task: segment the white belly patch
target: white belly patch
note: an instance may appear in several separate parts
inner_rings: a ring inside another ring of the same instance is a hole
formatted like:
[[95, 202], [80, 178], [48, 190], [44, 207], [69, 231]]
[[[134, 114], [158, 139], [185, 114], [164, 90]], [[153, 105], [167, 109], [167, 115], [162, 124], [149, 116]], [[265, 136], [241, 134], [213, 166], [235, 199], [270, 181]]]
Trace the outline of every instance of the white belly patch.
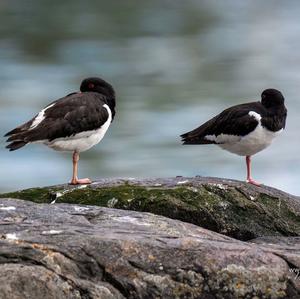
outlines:
[[264, 149], [270, 145], [274, 139], [276, 137], [284, 130], [282, 129], [276, 132], [269, 131], [269, 130], [261, 125], [261, 117], [257, 112], [250, 111], [249, 115], [254, 117], [258, 122], [258, 124], [254, 131], [245, 136], [229, 135], [225, 134], [221, 134], [217, 136], [212, 135], [207, 138], [208, 140], [212, 140], [216, 142], [221, 148], [238, 155], [245, 156], [250, 156], [255, 154]]
[[58, 138], [51, 141], [43, 141], [44, 144], [51, 148], [55, 150], [62, 151], [76, 151], [81, 152], [85, 151], [89, 149], [101, 141], [110, 125], [112, 120], [112, 114], [107, 104], [102, 106], [108, 111], [109, 116], [106, 122], [98, 129], [89, 131], [81, 132], [72, 136], [67, 137], [63, 138]]

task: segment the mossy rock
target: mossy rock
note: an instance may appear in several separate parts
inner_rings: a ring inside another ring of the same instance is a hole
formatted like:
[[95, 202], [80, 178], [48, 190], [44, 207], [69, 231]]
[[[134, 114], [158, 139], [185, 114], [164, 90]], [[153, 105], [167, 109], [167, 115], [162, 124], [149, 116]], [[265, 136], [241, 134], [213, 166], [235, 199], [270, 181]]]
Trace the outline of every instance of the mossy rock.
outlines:
[[0, 194], [1, 198], [7, 197], [33, 201], [39, 203], [48, 203], [55, 202], [92, 205], [138, 211], [148, 212], [187, 222], [242, 240], [247, 240], [264, 236], [300, 236], [300, 205], [299, 198], [266, 186], [257, 187], [243, 182], [214, 178], [206, 178], [202, 177], [190, 178], [177, 177], [176, 178], [144, 180], [126, 179], [99, 180], [90, 185], [84, 186], [75, 186], [63, 185], [39, 188], [33, 188], [10, 193]]

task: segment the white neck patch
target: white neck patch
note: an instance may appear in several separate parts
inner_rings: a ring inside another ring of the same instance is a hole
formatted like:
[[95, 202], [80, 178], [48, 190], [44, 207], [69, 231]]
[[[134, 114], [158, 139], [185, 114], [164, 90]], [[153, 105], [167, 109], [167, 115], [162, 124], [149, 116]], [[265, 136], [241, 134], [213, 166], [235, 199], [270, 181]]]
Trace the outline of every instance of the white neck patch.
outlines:
[[259, 123], [261, 119], [262, 118], [260, 114], [256, 112], [252, 111], [251, 110], [248, 114], [248, 115], [254, 117]]

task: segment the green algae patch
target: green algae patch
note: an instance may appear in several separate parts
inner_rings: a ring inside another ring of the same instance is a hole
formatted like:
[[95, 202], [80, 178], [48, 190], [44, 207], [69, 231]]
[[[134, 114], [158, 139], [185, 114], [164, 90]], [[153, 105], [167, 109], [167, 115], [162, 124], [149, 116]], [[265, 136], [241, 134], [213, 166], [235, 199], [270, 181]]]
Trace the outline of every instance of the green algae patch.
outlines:
[[287, 231], [289, 236], [299, 236], [300, 226], [300, 213], [290, 206], [287, 202], [280, 198], [276, 198], [268, 196], [261, 194], [258, 200], [261, 204], [261, 206], [264, 210], [263, 209], [263, 214], [272, 221], [273, 226], [275, 227], [278, 232], [285, 235]]
[[300, 212], [290, 206], [288, 202], [281, 198], [277, 198], [263, 193], [257, 193], [255, 197], [240, 188], [227, 184], [190, 184], [167, 186], [160, 184], [156, 186], [142, 183], [134, 184], [124, 181], [110, 185], [68, 186], [61, 186], [29, 189], [0, 195], [3, 198], [16, 198], [33, 201], [39, 203], [63, 203], [93, 205], [112, 208], [132, 210], [152, 213], [187, 222], [242, 240], [249, 240], [257, 237], [268, 236], [298, 236], [300, 232]]

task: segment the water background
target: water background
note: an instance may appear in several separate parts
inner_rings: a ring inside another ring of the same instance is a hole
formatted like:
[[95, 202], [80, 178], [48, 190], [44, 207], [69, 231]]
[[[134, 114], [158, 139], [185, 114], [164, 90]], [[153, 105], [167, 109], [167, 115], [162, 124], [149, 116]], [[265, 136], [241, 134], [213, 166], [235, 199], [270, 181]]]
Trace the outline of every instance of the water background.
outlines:
[[[288, 109], [288, 119], [286, 131], [267, 149], [253, 157], [253, 175], [256, 180], [294, 194], [300, 195], [299, 115], [300, 65], [300, 1], [262, 1], [254, 0], [234, 1], [158, 0], [146, 1], [132, 0], [128, 1], [30, 0], [26, 1], [2, 0], [0, 4], [0, 131], [1, 137], [9, 130], [32, 117], [51, 101], [78, 89], [82, 79], [89, 76], [101, 76], [111, 83], [117, 91], [117, 112], [115, 120], [103, 141], [89, 151], [82, 154], [79, 169], [81, 177], [161, 177], [181, 175], [186, 176], [198, 175], [223, 177], [244, 180], [246, 172], [244, 159], [222, 150], [216, 146], [181, 146], [179, 135], [194, 128], [229, 106], [258, 99], [263, 89], [271, 87], [280, 89], [285, 96]], [[31, 145], [14, 152], [8, 152], [5, 148], [5, 138], [0, 139], [0, 192], [35, 186], [51, 185], [66, 182], [71, 176], [71, 154], [52, 151], [43, 145]]]

